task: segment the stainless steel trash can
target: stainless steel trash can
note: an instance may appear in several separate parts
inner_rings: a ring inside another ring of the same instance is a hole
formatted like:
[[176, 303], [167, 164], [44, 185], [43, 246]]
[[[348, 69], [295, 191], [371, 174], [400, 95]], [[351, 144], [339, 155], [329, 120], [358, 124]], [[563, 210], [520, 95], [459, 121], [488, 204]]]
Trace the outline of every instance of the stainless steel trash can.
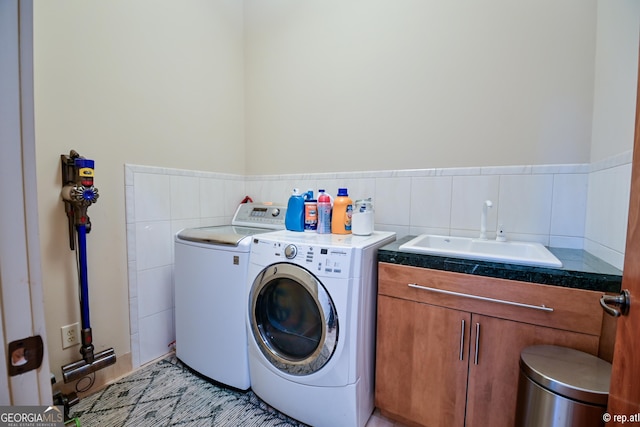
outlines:
[[592, 427], [605, 425], [602, 418], [606, 410], [611, 372], [611, 364], [592, 355], [572, 349], [556, 346], [540, 345], [526, 348], [521, 352], [516, 418], [516, 427]]

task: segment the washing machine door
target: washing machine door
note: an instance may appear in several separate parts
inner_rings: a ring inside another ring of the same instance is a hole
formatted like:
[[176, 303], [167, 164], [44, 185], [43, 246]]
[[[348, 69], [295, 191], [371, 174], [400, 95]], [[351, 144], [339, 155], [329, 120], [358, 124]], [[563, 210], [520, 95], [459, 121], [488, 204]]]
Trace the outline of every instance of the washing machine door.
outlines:
[[329, 361], [337, 346], [339, 326], [338, 319], [334, 304], [329, 294], [321, 282], [311, 273], [302, 267], [287, 263], [275, 263], [263, 269], [253, 282], [250, 295], [250, 317], [252, 334], [260, 350], [272, 365], [284, 372], [299, 376], [312, 374], [320, 369]]

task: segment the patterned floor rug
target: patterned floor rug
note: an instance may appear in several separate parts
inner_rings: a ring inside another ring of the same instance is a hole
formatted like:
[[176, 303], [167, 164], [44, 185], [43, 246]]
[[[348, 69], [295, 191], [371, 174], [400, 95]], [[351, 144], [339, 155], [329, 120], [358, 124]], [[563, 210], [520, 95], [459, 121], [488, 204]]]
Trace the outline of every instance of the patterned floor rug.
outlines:
[[71, 416], [79, 418], [82, 427], [104, 426], [109, 427], [129, 426], [144, 427], [177, 426], [202, 427], [206, 426], [225, 427], [245, 426], [250, 427], [304, 427], [304, 425], [278, 412], [263, 402], [252, 392], [242, 392], [218, 386], [194, 374], [173, 355], [139, 370], [98, 392], [81, 400], [79, 404], [71, 408]]

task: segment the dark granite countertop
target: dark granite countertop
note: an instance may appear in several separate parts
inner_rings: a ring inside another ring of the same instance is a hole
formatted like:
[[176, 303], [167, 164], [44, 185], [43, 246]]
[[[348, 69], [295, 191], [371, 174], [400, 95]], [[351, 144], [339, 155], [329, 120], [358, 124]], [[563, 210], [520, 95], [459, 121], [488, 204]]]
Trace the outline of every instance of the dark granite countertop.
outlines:
[[448, 271], [513, 280], [597, 291], [618, 293], [621, 289], [622, 272], [609, 264], [583, 250], [577, 249], [555, 248], [548, 248], [563, 264], [563, 268], [538, 267], [463, 259], [411, 253], [400, 251], [398, 247], [417, 236], [406, 236], [378, 250], [378, 261], [383, 262]]

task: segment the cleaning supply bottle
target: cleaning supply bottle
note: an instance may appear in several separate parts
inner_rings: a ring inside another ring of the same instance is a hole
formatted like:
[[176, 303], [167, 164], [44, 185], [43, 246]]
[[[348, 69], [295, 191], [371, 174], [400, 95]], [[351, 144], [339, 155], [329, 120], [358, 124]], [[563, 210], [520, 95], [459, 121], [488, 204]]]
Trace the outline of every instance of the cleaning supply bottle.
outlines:
[[374, 230], [374, 211], [371, 197], [366, 199], [356, 200], [355, 203], [352, 218], [352, 234], [357, 235], [371, 235]]
[[291, 196], [288, 201], [287, 210], [285, 218], [285, 226], [287, 230], [300, 232], [304, 231], [304, 196], [300, 192], [298, 188], [294, 188]]
[[317, 209], [318, 215], [317, 232], [321, 234], [331, 234], [331, 219], [332, 211], [331, 196], [326, 193], [324, 189], [319, 189], [319, 195], [317, 201]]
[[304, 203], [304, 232], [316, 232], [317, 228], [318, 221], [317, 202], [313, 197], [313, 190], [309, 189], [306, 194], [306, 199]]
[[334, 201], [331, 224], [331, 232], [335, 234], [351, 234], [351, 225], [353, 205], [352, 199], [348, 196], [348, 192], [346, 188], [338, 188], [338, 194]]

